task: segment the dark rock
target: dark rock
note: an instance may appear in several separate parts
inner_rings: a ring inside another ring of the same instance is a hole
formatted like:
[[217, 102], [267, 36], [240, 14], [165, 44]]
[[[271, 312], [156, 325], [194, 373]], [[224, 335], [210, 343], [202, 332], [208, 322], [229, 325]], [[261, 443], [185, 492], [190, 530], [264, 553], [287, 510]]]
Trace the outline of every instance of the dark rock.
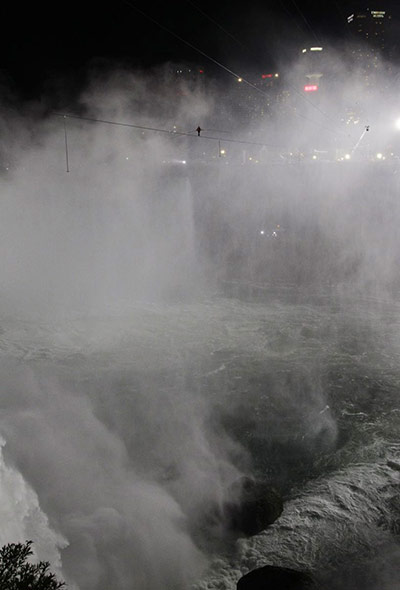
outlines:
[[395, 535], [400, 535], [400, 494], [396, 494], [388, 499], [387, 502], [388, 507], [391, 513], [390, 530]]
[[391, 468], [395, 470], [400, 471], [400, 464], [396, 462], [389, 460], [387, 460], [387, 465]]
[[315, 590], [316, 586], [312, 577], [309, 573], [285, 568], [268, 565], [251, 571], [240, 579], [237, 584], [237, 590]]
[[233, 495], [237, 500], [226, 505], [225, 512], [228, 521], [228, 525], [231, 530], [239, 532], [248, 536], [254, 535], [259, 533], [278, 519], [283, 510], [283, 501], [281, 496], [276, 489], [265, 483], [245, 477], [243, 477], [235, 483], [232, 489]]

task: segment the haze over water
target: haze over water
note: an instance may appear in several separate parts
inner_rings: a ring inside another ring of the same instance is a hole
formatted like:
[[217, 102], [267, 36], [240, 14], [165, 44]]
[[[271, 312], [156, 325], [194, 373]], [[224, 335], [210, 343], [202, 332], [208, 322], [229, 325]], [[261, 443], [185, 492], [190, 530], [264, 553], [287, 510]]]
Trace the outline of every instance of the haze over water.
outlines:
[[[355, 70], [332, 57], [340, 82], [315, 103], [299, 99], [298, 109], [283, 117], [277, 112], [260, 123], [237, 121], [234, 108], [217, 82], [179, 94], [164, 70], [155, 74], [162, 91], [154, 85], [154, 75], [115, 69], [93, 79], [71, 110], [85, 117], [191, 133], [199, 124], [218, 140], [167, 134], [50, 115], [41, 107], [30, 105], [19, 115], [4, 104], [3, 149], [8, 165], [1, 178], [0, 361], [1, 365], [2, 511], [1, 544], [32, 539], [39, 559], [46, 559], [71, 588], [94, 590], [137, 588], [141, 590], [234, 589], [239, 576], [266, 563], [311, 569], [325, 588], [396, 589], [398, 584], [399, 484], [399, 393], [398, 268], [399, 238], [397, 106], [393, 74], [365, 93]], [[284, 494], [285, 510], [275, 525], [253, 539], [231, 539], [224, 522], [209, 518], [231, 498], [232, 484], [244, 474], [266, 479]], [[250, 140], [254, 144], [225, 143], [217, 130], [235, 121], [230, 138]], [[342, 115], [353, 101], [361, 115], [359, 124], [346, 125]], [[292, 63], [293, 80], [299, 66]], [[227, 155], [219, 156], [220, 142]]]

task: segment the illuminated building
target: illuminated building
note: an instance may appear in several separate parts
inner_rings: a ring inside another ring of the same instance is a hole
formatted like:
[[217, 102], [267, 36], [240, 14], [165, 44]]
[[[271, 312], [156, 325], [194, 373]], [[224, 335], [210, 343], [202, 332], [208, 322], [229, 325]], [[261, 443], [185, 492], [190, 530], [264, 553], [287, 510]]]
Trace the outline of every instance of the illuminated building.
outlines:
[[312, 46], [301, 49], [301, 61], [300, 65], [301, 75], [301, 81], [300, 83], [303, 91], [307, 93], [311, 92], [311, 93], [320, 91], [321, 79], [324, 74], [324, 49], [320, 46]]
[[257, 124], [264, 119], [272, 117], [276, 109], [282, 89], [282, 77], [280, 73], [275, 70], [266, 70], [247, 76], [244, 78], [239, 77], [231, 79], [229, 93], [230, 100], [237, 119], [248, 124], [255, 123]]
[[275, 73], [262, 73], [256, 83], [257, 86], [264, 89], [276, 87], [280, 85], [280, 76], [278, 72], [273, 72]]
[[189, 93], [204, 86], [206, 77], [204, 67], [201, 65], [193, 64], [180, 63], [176, 64], [171, 64], [169, 72], [174, 84], [174, 90], [177, 95], [181, 96], [185, 96]]
[[349, 29], [356, 39], [367, 43], [371, 52], [384, 53], [388, 49], [386, 41], [388, 32], [388, 27], [390, 27], [392, 16], [385, 10], [377, 10], [368, 8], [364, 10], [355, 12], [346, 17]]
[[393, 52], [392, 17], [390, 13], [381, 6], [377, 6], [374, 8], [368, 8], [351, 13], [347, 18], [347, 22], [348, 28], [357, 44], [352, 50], [353, 57], [364, 73], [366, 87], [372, 84], [371, 77], [379, 66], [381, 57], [387, 58], [391, 58]]

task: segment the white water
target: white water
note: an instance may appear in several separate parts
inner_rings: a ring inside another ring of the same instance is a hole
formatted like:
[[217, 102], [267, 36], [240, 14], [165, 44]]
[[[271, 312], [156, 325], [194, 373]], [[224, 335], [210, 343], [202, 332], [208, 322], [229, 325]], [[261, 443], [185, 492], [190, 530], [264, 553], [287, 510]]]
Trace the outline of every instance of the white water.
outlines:
[[[388, 296], [397, 292], [399, 206], [396, 162], [314, 165], [273, 165], [267, 152], [261, 165], [243, 164], [243, 158], [221, 159], [196, 140], [189, 176], [162, 164], [174, 152], [190, 153], [177, 137], [132, 134], [131, 130], [68, 120], [69, 172], [64, 171], [65, 141], [62, 120], [18, 120], [12, 115], [4, 119], [6, 141], [18, 164], [1, 183], [0, 248], [0, 303], [1, 435], [4, 440], [1, 487], [5, 543], [32, 538], [40, 558], [48, 558], [70, 585], [86, 590], [186, 590], [191, 583], [207, 589], [234, 588], [238, 575], [264, 562], [310, 567], [327, 588], [345, 587], [354, 573], [351, 589], [395, 589], [398, 546], [395, 499], [398, 471], [385, 463], [396, 459], [399, 422], [399, 306]], [[177, 99], [174, 87], [167, 96], [152, 89], [152, 81], [115, 73], [95, 82], [80, 101], [79, 109], [101, 118], [139, 122], [163, 128], [195, 129], [192, 119], [221, 121], [212, 111], [212, 100], [225, 107], [226, 102], [194, 92]], [[285, 493], [285, 513], [271, 529], [251, 540], [223, 539], [224, 523], [209, 520], [230, 497], [231, 484], [244, 473], [266, 478]], [[276, 119], [274, 132], [268, 122], [260, 136], [295, 146], [301, 137], [307, 153], [323, 140], [309, 124]], [[218, 293], [219, 281], [241, 296], [251, 293], [259, 302], [230, 299]], [[259, 232], [279, 226], [283, 230], [274, 242]], [[348, 103], [359, 90], [353, 81]], [[381, 112], [379, 96], [372, 112]], [[340, 100], [348, 96], [340, 87]]]
[[386, 464], [385, 458], [396, 459], [399, 467], [400, 451], [399, 446], [382, 445], [380, 462], [356, 464], [306, 485], [295, 498], [286, 503], [283, 514], [278, 521], [264, 532], [248, 540], [239, 540], [230, 558], [215, 559], [210, 568], [210, 572], [203, 581], [192, 586], [198, 590], [205, 589], [234, 590], [240, 577], [253, 569], [267, 565], [271, 565], [311, 571], [323, 588], [398, 588], [398, 581], [400, 549], [393, 534], [394, 527], [398, 526], [398, 516], [393, 502], [397, 500], [398, 508], [400, 473]]
[[[382, 568], [383, 555], [397, 555], [393, 525], [399, 472], [385, 464], [387, 459], [399, 461], [396, 441], [399, 420], [395, 305], [357, 304], [358, 314], [350, 303], [337, 308], [333, 301], [322, 304], [247, 303], [216, 298], [190, 304], [131, 306], [129, 313], [50, 323], [3, 317], [0, 342], [3, 380], [3, 429], [5, 459], [15, 467], [3, 467], [2, 490], [5, 522], [14, 523], [5, 542], [29, 537], [55, 566], [62, 564], [64, 578], [82, 589], [131, 584], [149, 589], [186, 587], [233, 590], [240, 575], [257, 566], [270, 564], [311, 568], [329, 588], [347, 588], [352, 574], [359, 571], [352, 587], [358, 587], [362, 561], [368, 559], [372, 580]], [[285, 486], [287, 498], [283, 515], [270, 529], [250, 540], [241, 540], [218, 558], [196, 548], [193, 540], [208, 507], [227, 499], [227, 487], [242, 472], [265, 475]], [[316, 481], [303, 482], [287, 455], [296, 447], [303, 449], [298, 459], [304, 463], [301, 478], [313, 477]], [[394, 588], [395, 559], [386, 566], [387, 588]], [[14, 498], [24, 493], [24, 507], [15, 523]], [[299, 482], [289, 491], [291, 477]], [[339, 445], [342, 430], [347, 433]]]

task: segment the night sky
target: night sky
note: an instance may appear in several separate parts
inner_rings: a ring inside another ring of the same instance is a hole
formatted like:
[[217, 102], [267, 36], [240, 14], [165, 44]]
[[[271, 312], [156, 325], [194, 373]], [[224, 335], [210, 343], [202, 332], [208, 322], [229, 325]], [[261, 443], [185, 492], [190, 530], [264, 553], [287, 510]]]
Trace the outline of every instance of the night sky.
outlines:
[[71, 81], [78, 78], [90, 64], [103, 61], [145, 68], [170, 60], [183, 60], [213, 68], [213, 63], [185, 41], [230, 68], [241, 68], [246, 71], [273, 68], [278, 58], [289, 57], [293, 48], [304, 43], [324, 43], [329, 39], [346, 38], [346, 17], [352, 7], [358, 4], [339, 0], [288, 0], [237, 2], [222, 0], [215, 2], [196, 0], [178, 0], [174, 2], [149, 2], [129, 0], [115, 0], [105, 5], [98, 2], [71, 0], [63, 4], [31, 3], [31, 5], [15, 3], [10, 7], [3, 3], [0, 10], [3, 27], [1, 42], [1, 70], [8, 84], [26, 97], [38, 95], [51, 87], [52, 81], [62, 78]]

